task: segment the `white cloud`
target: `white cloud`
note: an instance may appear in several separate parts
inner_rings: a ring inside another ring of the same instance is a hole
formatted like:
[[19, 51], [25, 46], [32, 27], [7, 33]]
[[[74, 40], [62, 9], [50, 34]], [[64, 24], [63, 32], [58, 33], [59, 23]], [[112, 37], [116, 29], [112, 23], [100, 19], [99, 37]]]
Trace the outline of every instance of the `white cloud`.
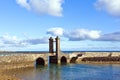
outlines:
[[114, 16], [116, 16], [120, 17], [120, 0], [97, 0], [97, 3], [96, 1], [95, 5], [97, 9], [105, 11]]
[[43, 37], [44, 38], [33, 39], [29, 39], [21, 41], [23, 42], [31, 45], [44, 44], [48, 42], [48, 38], [47, 37]]
[[46, 37], [34, 39], [26, 39], [26, 40], [18, 38], [19, 37], [13, 36], [8, 35], [10, 34], [6, 34], [0, 37], [0, 47], [25, 47], [33, 45], [42, 44], [44, 44], [48, 42], [48, 38]]
[[19, 41], [22, 41], [15, 36], [11, 36], [8, 34], [6, 34], [0, 37], [0, 41], [2, 45], [2, 46], [7, 47], [13, 46], [16, 47], [23, 46], [21, 47], [26, 46], [24, 43], [24, 45]]
[[28, 10], [32, 9], [31, 8], [28, 2], [26, 1], [28, 0], [16, 0], [17, 4], [18, 4], [23, 7], [27, 9]]
[[50, 34], [54, 36], [62, 36], [64, 32], [64, 29], [59, 27], [55, 27], [57, 28], [51, 28], [47, 30], [47, 34]]
[[63, 0], [16, 0], [18, 4], [24, 7], [29, 10], [31, 9], [33, 11], [37, 12], [39, 14], [46, 14], [54, 16], [62, 16], [62, 10], [63, 10], [62, 6]]
[[89, 34], [89, 38], [94, 39], [96, 39], [100, 37], [101, 35], [100, 36], [101, 31], [91, 30], [90, 32], [89, 30], [88, 36]]
[[63, 28], [57, 27], [59, 28], [51, 28], [47, 30], [47, 34], [51, 34], [53, 36], [60, 36], [66, 38], [70, 41], [77, 41], [86, 40], [101, 41], [120, 41], [120, 31], [118, 31], [116, 32], [103, 34], [102, 31], [98, 30], [94, 30], [82, 29], [74, 29], [70, 31], [64, 30]]
[[69, 40], [76, 41], [80, 40], [84, 40], [88, 39], [93, 40], [99, 38], [101, 34], [100, 35], [101, 31], [93, 30], [81, 29], [77, 29], [75, 30], [74, 30], [70, 32], [65, 33], [65, 37], [69, 38]]
[[94, 30], [80, 29], [75, 29], [77, 30], [73, 30], [70, 32], [63, 33], [66, 35], [63, 35], [71, 41], [74, 41], [87, 40], [102, 41], [120, 41], [120, 31], [114, 32], [112, 33], [102, 34], [102, 32], [98, 30]]
[[8, 33], [4, 35], [0, 37], [0, 38], [3, 42], [8, 44], [12, 43], [16, 43], [20, 40], [15, 36], [10, 36]]
[[[65, 30], [64, 29], [59, 27], [60, 28], [50, 28], [47, 32], [47, 33], [52, 35], [55, 36], [62, 36], [60, 37], [64, 38], [62, 37], [67, 38], [71, 41], [76, 41], [87, 40], [102, 41], [114, 41], [119, 42], [120, 40], [120, 31], [111, 33], [103, 34], [100, 32], [102, 31], [96, 30], [80, 29], [77, 29], [69, 31], [69, 32]], [[45, 44], [48, 43], [48, 39], [49, 39], [48, 37], [36, 38], [31, 38], [23, 39], [19, 38], [16, 36], [12, 36], [8, 34], [4, 34], [6, 35], [0, 36], [0, 47], [2, 48], [6, 47], [10, 48], [8, 47], [14, 47], [12, 48], [17, 47], [22, 47], [20, 48], [25, 47], [41, 44]]]
[[120, 31], [117, 32], [116, 32], [105, 34], [101, 35], [100, 38], [96, 39], [102, 41], [120, 41]]

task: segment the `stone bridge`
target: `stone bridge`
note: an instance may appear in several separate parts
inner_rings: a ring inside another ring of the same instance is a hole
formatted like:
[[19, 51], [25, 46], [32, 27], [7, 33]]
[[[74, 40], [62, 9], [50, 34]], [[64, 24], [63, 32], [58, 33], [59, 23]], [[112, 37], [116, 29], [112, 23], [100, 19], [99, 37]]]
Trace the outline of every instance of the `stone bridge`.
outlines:
[[[0, 66], [1, 67], [3, 67], [4, 64], [4, 67], [12, 68], [13, 67], [20, 67], [25, 66], [23, 67], [38, 65], [48, 65], [49, 63], [56, 64], [66, 64], [70, 62], [70, 59], [69, 54], [65, 54], [60, 51], [60, 41], [59, 37], [56, 37], [55, 40], [56, 41], [54, 41], [52, 37], [50, 37], [49, 42], [49, 52], [41, 53], [43, 52], [21, 52], [5, 51], [1, 51], [0, 54], [0, 64], [3, 64], [1, 65]], [[54, 42], [57, 42], [56, 43], [56, 51], [54, 51]], [[12, 63], [12, 67], [11, 65]]]
[[[101, 61], [101, 59], [103, 60], [104, 58], [109, 59], [109, 61], [113, 60], [117, 60], [113, 58], [119, 58], [119, 62], [120, 60], [120, 52], [76, 52], [68, 54], [65, 54], [60, 51], [60, 41], [59, 37], [56, 37], [55, 40], [51, 37], [50, 36], [49, 43], [49, 52], [21, 52], [5, 51], [1, 51], [0, 54], [0, 68], [2, 69], [6, 68], [5, 69], [17, 68], [26, 67], [32, 67], [38, 65], [45, 65], [47, 66], [49, 64], [65, 64], [74, 63], [82, 61], [94, 61], [98, 60], [96, 61]], [[56, 46], [55, 51], [54, 50], [54, 42]]]
[[0, 52], [0, 68], [7, 69], [17, 68], [26, 67], [33, 67], [39, 65], [44, 65], [46, 66], [51, 63], [56, 64], [66, 64], [70, 62], [70, 59], [69, 54], [65, 54], [61, 53], [61, 54], [58, 58], [57, 60], [56, 57], [50, 53], [46, 53], [36, 52], [38, 53], [34, 52]]
[[[44, 52], [43, 53], [39, 52], [0, 52], [0, 68], [3, 69], [19, 68], [24, 67], [33, 67], [37, 65], [46, 65], [46, 66], [51, 63], [60, 64], [78, 63], [83, 60], [84, 61], [86, 59], [91, 59], [94, 61], [96, 60], [93, 60], [95, 58], [99, 58], [97, 59], [102, 58], [100, 59], [105, 58], [112, 58], [110, 59], [115, 58], [117, 59], [118, 57], [120, 60], [120, 52], [74, 52], [69, 54], [65, 54], [61, 52], [60, 53], [60, 54], [57, 60], [56, 61], [56, 57], [53, 54]], [[50, 59], [51, 58], [53, 59]]]

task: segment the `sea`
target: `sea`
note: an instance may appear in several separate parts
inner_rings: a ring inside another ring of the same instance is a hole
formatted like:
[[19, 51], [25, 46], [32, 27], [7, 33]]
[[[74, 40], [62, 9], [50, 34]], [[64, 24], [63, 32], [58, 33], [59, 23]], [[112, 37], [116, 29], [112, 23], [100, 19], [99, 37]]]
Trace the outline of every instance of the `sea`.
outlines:
[[22, 80], [120, 80], [120, 64], [92, 64], [88, 63], [90, 64], [73, 64], [61, 65], [57, 65], [53, 64], [55, 65], [52, 64], [46, 67], [42, 66], [36, 67], [37, 68], [28, 69], [30, 68], [20, 69], [14, 72], [17, 72], [16, 76]]

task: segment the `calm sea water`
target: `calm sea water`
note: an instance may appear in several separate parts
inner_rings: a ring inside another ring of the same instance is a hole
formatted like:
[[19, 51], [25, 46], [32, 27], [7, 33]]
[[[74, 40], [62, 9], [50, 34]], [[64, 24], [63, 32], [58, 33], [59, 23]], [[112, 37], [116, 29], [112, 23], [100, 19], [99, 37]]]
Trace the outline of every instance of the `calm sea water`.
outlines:
[[16, 75], [23, 80], [120, 80], [120, 65], [118, 64], [103, 64], [99, 65], [95, 64], [70, 64], [68, 65], [50, 65], [47, 67], [39, 67], [32, 69], [26, 69], [18, 70]]

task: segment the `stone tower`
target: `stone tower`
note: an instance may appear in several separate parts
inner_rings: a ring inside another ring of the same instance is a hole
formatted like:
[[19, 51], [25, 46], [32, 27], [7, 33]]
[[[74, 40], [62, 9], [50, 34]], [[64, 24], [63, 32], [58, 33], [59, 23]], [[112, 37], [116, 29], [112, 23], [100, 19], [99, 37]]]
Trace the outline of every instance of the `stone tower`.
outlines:
[[49, 53], [54, 53], [54, 41], [52, 37], [50, 37], [49, 42]]
[[60, 51], [60, 38], [58, 36], [55, 38], [56, 42], [56, 57], [58, 58]]
[[[50, 56], [50, 57], [49, 60], [50, 58], [50, 63], [57, 64], [59, 64], [60, 61], [59, 60], [60, 48], [60, 38], [57, 36], [55, 39], [56, 45], [55, 43], [56, 47], [55, 45], [56, 48], [55, 55]], [[54, 53], [54, 47], [53, 44], [54, 46], [54, 41], [52, 37], [50, 37], [49, 42], [49, 53]]]

